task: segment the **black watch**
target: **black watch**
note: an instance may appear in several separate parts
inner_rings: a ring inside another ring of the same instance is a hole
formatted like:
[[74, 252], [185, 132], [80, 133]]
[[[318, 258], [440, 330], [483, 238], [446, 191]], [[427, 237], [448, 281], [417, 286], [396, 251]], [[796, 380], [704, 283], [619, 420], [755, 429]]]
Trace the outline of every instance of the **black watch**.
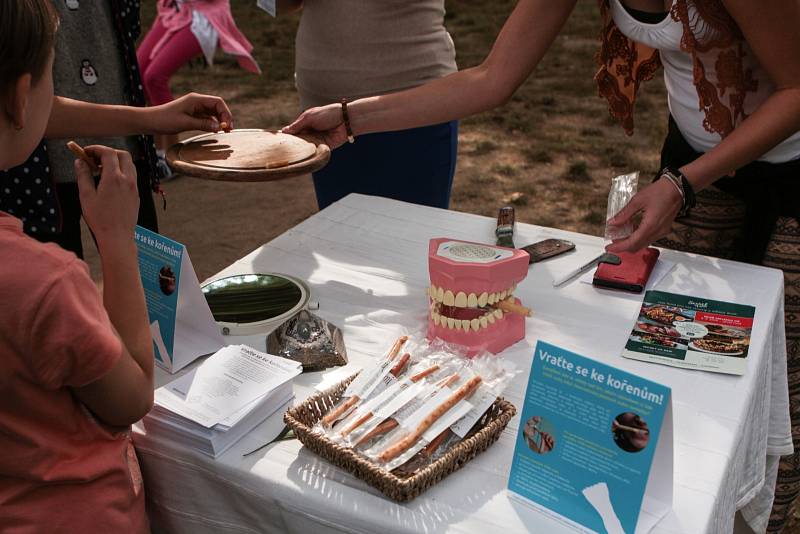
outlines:
[[693, 188], [691, 184], [684, 174], [676, 167], [670, 166], [665, 166], [656, 179], [666, 176], [674, 183], [679, 183], [682, 190], [683, 204], [678, 216], [681, 217], [687, 215], [690, 210], [696, 205], [696, 196]]

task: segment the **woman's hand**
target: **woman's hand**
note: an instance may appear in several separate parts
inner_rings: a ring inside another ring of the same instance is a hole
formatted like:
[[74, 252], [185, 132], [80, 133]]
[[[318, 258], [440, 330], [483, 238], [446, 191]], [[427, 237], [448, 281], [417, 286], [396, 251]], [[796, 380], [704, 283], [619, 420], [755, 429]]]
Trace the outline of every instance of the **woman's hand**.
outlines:
[[282, 132], [295, 135], [304, 133], [321, 136], [323, 142], [333, 149], [339, 147], [347, 141], [347, 134], [343, 119], [341, 104], [331, 104], [321, 107], [311, 108], [302, 113], [295, 121], [281, 130]]
[[[233, 126], [233, 120], [232, 115], [226, 103], [221, 97], [193, 93], [189, 93], [169, 103], [148, 108], [148, 130], [155, 134], [175, 134], [191, 130], [199, 130], [207, 132], [217, 132], [221, 129], [229, 132]], [[220, 123], [225, 123], [223, 128]]]
[[634, 216], [642, 211], [643, 216], [637, 229], [627, 238], [614, 242], [606, 248], [608, 252], [614, 253], [625, 252], [635, 252], [650, 245], [655, 241], [669, 234], [673, 223], [682, 206], [682, 199], [676, 187], [666, 179], [661, 179], [640, 190], [621, 211], [608, 222], [613, 226], [622, 226], [632, 220]]

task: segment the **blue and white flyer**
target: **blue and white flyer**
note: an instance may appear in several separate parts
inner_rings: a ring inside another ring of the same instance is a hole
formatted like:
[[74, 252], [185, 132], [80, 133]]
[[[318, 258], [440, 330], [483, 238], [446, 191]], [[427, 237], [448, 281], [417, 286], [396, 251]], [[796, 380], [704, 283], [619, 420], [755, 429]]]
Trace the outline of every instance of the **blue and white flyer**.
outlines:
[[536, 346], [508, 484], [511, 494], [575, 531], [614, 534], [646, 533], [668, 512], [672, 504], [672, 436], [671, 393], [670, 388], [541, 341]]
[[184, 245], [137, 225], [135, 232], [135, 241], [138, 251], [139, 267], [148, 313], [156, 363], [171, 373], [176, 372], [201, 356], [215, 352], [223, 346], [224, 341], [202, 293], [194, 270]]

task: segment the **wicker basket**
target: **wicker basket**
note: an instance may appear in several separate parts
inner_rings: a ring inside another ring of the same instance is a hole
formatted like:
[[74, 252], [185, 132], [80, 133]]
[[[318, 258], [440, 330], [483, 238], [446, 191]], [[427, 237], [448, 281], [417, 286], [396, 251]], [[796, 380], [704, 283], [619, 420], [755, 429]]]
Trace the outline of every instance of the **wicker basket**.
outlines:
[[509, 421], [517, 413], [514, 405], [499, 397], [470, 431], [466, 438], [452, 447], [432, 463], [407, 476], [401, 476], [378, 467], [351, 449], [336, 443], [325, 436], [312, 432], [313, 426], [336, 404], [354, 377], [350, 377], [333, 388], [312, 397], [287, 412], [284, 417], [285, 422], [306, 447], [335, 465], [348, 471], [379, 490], [388, 497], [399, 502], [410, 501], [461, 467], [496, 441]]

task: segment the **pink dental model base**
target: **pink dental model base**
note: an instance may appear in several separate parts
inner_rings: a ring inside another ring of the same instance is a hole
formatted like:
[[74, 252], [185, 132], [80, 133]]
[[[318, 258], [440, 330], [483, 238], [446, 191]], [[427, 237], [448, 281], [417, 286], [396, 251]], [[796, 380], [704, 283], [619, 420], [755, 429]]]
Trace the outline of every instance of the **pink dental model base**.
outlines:
[[[466, 347], [467, 356], [473, 356], [481, 352], [486, 351], [497, 354], [525, 337], [525, 317], [517, 314], [504, 314], [504, 318], [499, 320], [478, 332], [472, 330], [468, 332], [461, 329], [435, 325], [433, 319], [429, 316], [428, 325], [428, 339], [438, 338], [448, 342]], [[520, 303], [519, 299], [515, 299], [516, 303]]]
[[528, 273], [529, 255], [520, 250], [446, 238], [436, 238], [429, 241], [430, 309], [428, 321], [428, 339], [436, 338], [465, 347], [469, 356], [485, 350], [496, 354], [525, 337], [525, 317], [518, 314], [501, 312], [496, 305], [502, 300], [512, 300], [517, 303], [522, 304], [512, 293], [518, 283], [525, 279]]

